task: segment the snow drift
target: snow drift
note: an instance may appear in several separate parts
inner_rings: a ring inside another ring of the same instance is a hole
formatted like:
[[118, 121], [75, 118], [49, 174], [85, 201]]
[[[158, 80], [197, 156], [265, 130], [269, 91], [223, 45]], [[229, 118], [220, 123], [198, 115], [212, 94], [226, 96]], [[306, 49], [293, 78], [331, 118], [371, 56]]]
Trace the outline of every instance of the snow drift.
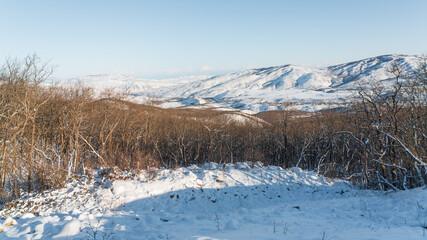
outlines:
[[29, 196], [2, 208], [0, 216], [10, 217], [0, 224], [0, 239], [200, 239], [323, 239], [403, 239], [422, 239], [427, 213], [427, 192], [425, 188], [399, 192], [378, 192], [360, 189], [343, 181], [328, 179], [316, 173], [295, 168], [287, 170], [274, 166], [263, 167], [260, 163], [241, 163], [222, 165], [211, 163], [172, 170], [146, 171], [136, 174], [125, 173], [115, 174], [111, 171], [97, 170], [92, 177], [70, 182], [65, 188], [33, 196]]

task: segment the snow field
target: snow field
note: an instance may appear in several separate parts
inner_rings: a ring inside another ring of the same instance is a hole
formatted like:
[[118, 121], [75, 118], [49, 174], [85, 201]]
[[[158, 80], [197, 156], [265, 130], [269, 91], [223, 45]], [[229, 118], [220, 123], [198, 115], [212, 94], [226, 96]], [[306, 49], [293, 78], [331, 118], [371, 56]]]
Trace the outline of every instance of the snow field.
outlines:
[[362, 190], [344, 181], [328, 179], [310, 171], [304, 171], [298, 168], [284, 169], [274, 166], [263, 166], [259, 163], [241, 163], [222, 165], [210, 163], [199, 166], [191, 166], [179, 169], [144, 172], [137, 174], [123, 173], [114, 175], [102, 170], [97, 170], [91, 178], [85, 178], [71, 182], [65, 188], [24, 198], [12, 207], [4, 206], [0, 212], [0, 216], [5, 218], [0, 225], [0, 239], [197, 239], [427, 239], [422, 227], [427, 227], [427, 188], [422, 188], [397, 192], [385, 192]]

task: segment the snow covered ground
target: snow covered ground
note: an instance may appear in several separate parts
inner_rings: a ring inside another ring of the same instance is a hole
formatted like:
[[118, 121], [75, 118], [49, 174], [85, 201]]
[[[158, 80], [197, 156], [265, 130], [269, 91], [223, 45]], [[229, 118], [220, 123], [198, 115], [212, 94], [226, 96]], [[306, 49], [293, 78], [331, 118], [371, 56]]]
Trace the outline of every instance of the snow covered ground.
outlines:
[[135, 174], [127, 173], [111, 174], [107, 171], [98, 170], [92, 176], [69, 182], [65, 188], [24, 198], [17, 202], [3, 207], [0, 216], [4, 218], [0, 223], [0, 239], [193, 239], [336, 239], [427, 239], [427, 197], [427, 187], [407, 191], [385, 192], [362, 190], [343, 181], [327, 179], [312, 172], [294, 168], [286, 170], [279, 167], [247, 163], [229, 164], [225, 166], [212, 163], [201, 166], [193, 166], [171, 170], [152, 171]]

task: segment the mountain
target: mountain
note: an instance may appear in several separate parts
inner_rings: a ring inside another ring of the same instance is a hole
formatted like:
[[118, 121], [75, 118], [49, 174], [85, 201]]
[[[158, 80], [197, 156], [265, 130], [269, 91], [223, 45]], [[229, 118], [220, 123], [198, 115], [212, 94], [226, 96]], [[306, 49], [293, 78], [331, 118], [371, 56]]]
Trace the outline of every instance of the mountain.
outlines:
[[87, 86], [92, 87], [98, 90], [109, 89], [124, 90], [132, 94], [142, 94], [149, 90], [166, 87], [171, 87], [187, 83], [192, 81], [196, 81], [206, 79], [212, 77], [208, 75], [203, 75], [189, 76], [158, 80], [160, 79], [145, 79], [133, 77], [121, 74], [101, 74], [99, 75], [91, 75], [69, 79], [68, 81], [64, 82], [64, 84], [69, 85], [73, 85], [77, 83], [81, 83]]
[[405, 67], [405, 71], [411, 71], [417, 68], [419, 57], [406, 55], [384, 55], [318, 69], [298, 66], [292, 64], [265, 68], [252, 69], [239, 72], [215, 76], [187, 77], [177, 79], [155, 80], [147, 80], [121, 76], [107, 76], [103, 75], [86, 77], [78, 79], [84, 82], [96, 82], [95, 87], [108, 86], [115, 87], [119, 85], [128, 86], [127, 90], [136, 98], [145, 97], [162, 101], [161, 106], [166, 107], [193, 106], [206, 105], [213, 108], [222, 107], [245, 110], [250, 110], [256, 112], [283, 108], [283, 102], [291, 102], [294, 109], [313, 110], [339, 104], [340, 99], [349, 97], [352, 90], [369, 83], [382, 81], [386, 82], [392, 80], [394, 76], [388, 71], [395, 61]]

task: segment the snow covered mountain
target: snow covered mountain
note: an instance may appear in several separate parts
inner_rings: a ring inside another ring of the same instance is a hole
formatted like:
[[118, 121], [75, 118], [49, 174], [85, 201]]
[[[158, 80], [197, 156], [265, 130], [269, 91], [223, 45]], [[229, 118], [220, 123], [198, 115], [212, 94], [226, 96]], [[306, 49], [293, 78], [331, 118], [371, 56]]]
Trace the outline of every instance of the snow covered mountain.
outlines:
[[225, 107], [258, 112], [268, 110], [282, 109], [283, 102], [294, 102], [294, 108], [306, 110], [314, 110], [337, 104], [340, 99], [348, 97], [352, 90], [362, 85], [376, 81], [390, 81], [394, 76], [388, 71], [395, 61], [405, 67], [405, 71], [411, 71], [417, 67], [419, 60], [418, 56], [398, 55], [384, 55], [348, 63], [341, 64], [320, 69], [303, 67], [294, 65], [287, 65], [247, 70], [239, 72], [215, 76], [185, 77], [177, 79], [153, 80], [147, 80], [121, 76], [108, 76], [103, 75], [87, 77], [73, 80], [93, 83], [92, 86], [99, 87], [110, 87], [125, 86], [128, 91], [137, 101], [139, 97], [148, 97], [152, 99], [161, 100], [163, 107], [173, 107], [202, 105], [208, 103], [209, 107]]
[[125, 90], [132, 94], [139, 94], [143, 93], [148, 90], [165, 87], [169, 87], [184, 84], [192, 81], [196, 81], [206, 79], [212, 77], [208, 75], [189, 76], [174, 78], [160, 80], [154, 79], [143, 79], [129, 76], [121, 74], [101, 74], [99, 75], [90, 75], [82, 77], [74, 78], [68, 80], [63, 84], [69, 85], [73, 85], [77, 83], [81, 83], [87, 86], [93, 87], [98, 90], [107, 89]]

